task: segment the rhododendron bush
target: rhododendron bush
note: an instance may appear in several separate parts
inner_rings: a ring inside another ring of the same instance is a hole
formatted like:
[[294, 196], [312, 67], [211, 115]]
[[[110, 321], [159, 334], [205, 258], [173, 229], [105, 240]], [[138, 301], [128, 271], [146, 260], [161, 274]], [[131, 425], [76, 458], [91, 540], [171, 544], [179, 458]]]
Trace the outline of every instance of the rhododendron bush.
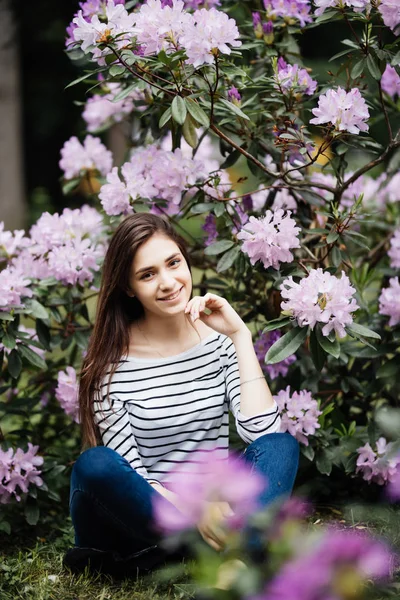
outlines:
[[[199, 282], [196, 293], [211, 291], [227, 297], [253, 331], [256, 353], [282, 414], [282, 428], [299, 440], [303, 454], [300, 475], [318, 472], [327, 494], [330, 482], [344, 477], [374, 494], [380, 485], [398, 489], [398, 440], [374, 416], [397, 405], [399, 395], [400, 295], [400, 130], [400, 8], [395, 0], [267, 0], [255, 2], [185, 0], [95, 0], [80, 2], [67, 30], [66, 52], [76, 64], [77, 79], [69, 85], [80, 85], [84, 104], [82, 115], [87, 132], [66, 140], [59, 153], [63, 193], [86, 192], [88, 204], [53, 215], [44, 213], [28, 232], [0, 230], [0, 301], [2, 376], [0, 475], [0, 502], [11, 510], [25, 510], [30, 523], [38, 520], [38, 507], [65, 494], [69, 466], [79, 451], [78, 385], [80, 364], [90, 335], [102, 261], [110, 236], [124, 215], [143, 210], [169, 216], [182, 234], [190, 221], [197, 224], [188, 237]], [[323, 77], [317, 77], [300, 53], [302, 33], [329, 21], [341, 21], [349, 34]], [[117, 165], [101, 134], [112, 126], [125, 135], [125, 160]], [[0, 528], [9, 529], [4, 519]]]

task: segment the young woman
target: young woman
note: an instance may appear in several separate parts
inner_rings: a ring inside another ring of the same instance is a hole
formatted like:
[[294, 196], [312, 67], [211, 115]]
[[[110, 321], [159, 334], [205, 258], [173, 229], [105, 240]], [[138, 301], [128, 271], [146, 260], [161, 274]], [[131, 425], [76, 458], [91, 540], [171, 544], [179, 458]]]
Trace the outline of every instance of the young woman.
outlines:
[[[112, 238], [105, 259], [94, 329], [82, 370], [79, 397], [84, 446], [89, 447], [76, 461], [71, 478], [70, 509], [76, 536], [76, 548], [67, 555], [66, 564], [73, 567], [84, 566], [89, 558], [96, 564], [95, 556], [137, 556], [145, 552], [149, 563], [157, 556], [159, 537], [153, 525], [152, 500], [157, 493], [180, 510], [185, 510], [179, 499], [169, 488], [174, 471], [185, 469], [193, 452], [214, 449], [224, 458], [228, 452], [229, 410], [233, 413], [238, 433], [248, 445], [243, 458], [266, 477], [268, 484], [259, 501], [264, 505], [291, 492], [298, 466], [298, 444], [291, 435], [279, 433], [280, 417], [254, 351], [250, 330], [226, 300], [218, 295], [192, 296], [192, 281], [189, 258], [184, 241], [165, 218], [147, 213], [139, 213], [128, 217], [120, 224]], [[198, 524], [199, 532], [207, 543], [217, 551], [222, 550], [225, 542], [220, 525], [232, 511], [227, 503], [210, 503], [208, 512]]]

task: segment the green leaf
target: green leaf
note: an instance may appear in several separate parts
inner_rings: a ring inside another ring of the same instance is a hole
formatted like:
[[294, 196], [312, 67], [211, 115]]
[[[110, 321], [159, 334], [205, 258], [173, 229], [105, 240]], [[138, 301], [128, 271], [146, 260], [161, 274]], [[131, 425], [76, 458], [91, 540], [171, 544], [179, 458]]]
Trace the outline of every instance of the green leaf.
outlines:
[[328, 235], [326, 239], [326, 242], [329, 244], [336, 242], [339, 237], [339, 235], [337, 231], [331, 231]]
[[73, 178], [73, 179], [65, 181], [62, 186], [62, 194], [67, 195], [71, 192], [78, 186], [80, 182], [80, 178]]
[[264, 333], [278, 329], [287, 325], [291, 323], [292, 319], [290, 317], [286, 317], [284, 318], [279, 318], [268, 322], [262, 331], [262, 333]]
[[178, 124], [183, 125], [186, 119], [187, 114], [187, 110], [185, 102], [182, 97], [177, 95], [174, 98], [171, 105], [172, 117]]
[[43, 358], [27, 346], [25, 344], [21, 343], [18, 348], [21, 355], [23, 357], [30, 363], [35, 366], [43, 370], [47, 369], [46, 363]]
[[40, 319], [36, 319], [36, 331], [40, 342], [46, 350], [51, 351], [51, 336], [49, 327]]
[[397, 357], [393, 359], [388, 361], [377, 370], [376, 375], [377, 379], [384, 378], [393, 377], [395, 378], [400, 368], [400, 361]]
[[269, 350], [265, 358], [265, 362], [268, 364], [275, 364], [285, 359], [296, 352], [306, 338], [308, 332], [308, 328], [295, 327], [279, 339]]
[[360, 325], [356, 323], [351, 323], [353, 324], [346, 326], [346, 330], [351, 332], [355, 334], [356, 335], [360, 335], [364, 337], [377, 339], [379, 340], [382, 338], [379, 334], [372, 330], [364, 326]]
[[301, 446], [301, 452], [308, 460], [313, 461], [315, 454], [315, 452], [312, 446], [304, 446], [302, 443]]
[[322, 371], [327, 357], [326, 353], [319, 343], [316, 334], [316, 330], [311, 331], [310, 338], [310, 350], [312, 359], [315, 367], [318, 372]]
[[121, 65], [112, 65], [109, 70], [109, 73], [111, 77], [117, 77], [121, 75], [125, 72], [126, 68], [125, 66]]
[[1, 521], [0, 524], [0, 531], [5, 533], [9, 535], [11, 534], [11, 526], [9, 522], [7, 521]]
[[226, 159], [221, 165], [220, 167], [221, 169], [225, 169], [230, 167], [234, 165], [237, 161], [240, 158], [241, 154], [238, 150], [235, 150], [229, 154]]
[[113, 97], [112, 102], [115, 103], [120, 101], [126, 98], [133, 90], [137, 89], [137, 85], [138, 84], [134, 83], [130, 85], [121, 90], [120, 92]]
[[316, 461], [316, 465], [318, 470], [321, 474], [330, 475], [330, 474], [332, 470], [332, 459], [328, 453], [328, 452], [324, 450], [317, 456]]
[[27, 301], [26, 302], [26, 306], [34, 317], [41, 319], [48, 319], [49, 315], [47, 310], [41, 303], [34, 299]]
[[379, 81], [381, 79], [382, 75], [378, 65], [377, 64], [371, 54], [368, 54], [367, 58], [366, 60], [368, 69], [371, 75], [374, 79]]
[[332, 342], [326, 335], [325, 337], [319, 327], [316, 330], [316, 336], [319, 344], [323, 349], [327, 353], [335, 357], [335, 358], [339, 358], [340, 354], [340, 350], [341, 350], [339, 342], [335, 338]]
[[224, 254], [223, 255], [220, 259], [218, 263], [216, 268], [217, 272], [222, 272], [228, 269], [232, 266], [236, 259], [240, 251], [240, 247], [236, 246]]
[[364, 57], [363, 59], [357, 62], [353, 67], [351, 71], [351, 78], [353, 79], [357, 79], [363, 72], [366, 63], [366, 59]]
[[102, 68], [98, 69], [95, 70], [85, 74], [86, 75], [81, 76], [78, 78], [69, 83], [64, 89], [67, 89], [93, 76], [98, 73], [102, 72], [106, 70], [103, 66]]
[[22, 367], [22, 361], [20, 356], [18, 352], [18, 350], [14, 349], [14, 351], [13, 349], [8, 357], [8, 371], [13, 378], [17, 379], [20, 374]]
[[190, 114], [199, 124], [204, 126], [204, 127], [208, 128], [210, 124], [209, 122], [209, 118], [205, 112], [200, 106], [197, 102], [190, 98], [185, 98], [185, 104], [187, 109]]
[[0, 312], [0, 320], [9, 321], [13, 321], [15, 317], [9, 313], [5, 312]]
[[182, 133], [185, 140], [191, 148], [195, 149], [198, 143], [198, 139], [194, 122], [190, 114], [188, 114], [182, 128]]
[[166, 111], [164, 112], [160, 118], [159, 123], [159, 128], [161, 128], [171, 119], [172, 113], [171, 107], [168, 107]]
[[226, 251], [234, 246], [234, 242], [229, 240], [221, 240], [216, 242], [205, 248], [204, 253], [207, 255], [217, 255], [222, 253]]
[[29, 525], [36, 525], [39, 519], [40, 511], [39, 512], [39, 507], [36, 501], [35, 500], [28, 497], [25, 506], [24, 514]]
[[246, 120], [250, 120], [250, 118], [233, 103], [226, 100], [220, 97], [219, 101], [227, 108], [238, 116]]
[[1, 340], [5, 347], [11, 350], [13, 350], [16, 346], [16, 337], [8, 332], [7, 333], [6, 331]]
[[207, 202], [205, 203], [201, 203], [194, 205], [191, 209], [191, 213], [196, 214], [201, 214], [207, 212], [207, 213], [214, 209], [215, 203], [211, 202]]

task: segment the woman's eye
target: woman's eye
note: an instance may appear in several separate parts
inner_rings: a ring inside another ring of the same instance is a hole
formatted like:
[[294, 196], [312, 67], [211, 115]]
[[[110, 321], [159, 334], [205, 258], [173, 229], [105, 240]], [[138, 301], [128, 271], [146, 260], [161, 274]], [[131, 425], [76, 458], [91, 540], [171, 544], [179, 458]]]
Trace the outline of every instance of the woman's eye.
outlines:
[[180, 259], [174, 259], [170, 264], [171, 267], [174, 263], [178, 263], [179, 264], [181, 262]]
[[142, 280], [147, 278], [147, 276], [152, 274], [153, 273], [149, 272], [145, 274], [141, 277]]

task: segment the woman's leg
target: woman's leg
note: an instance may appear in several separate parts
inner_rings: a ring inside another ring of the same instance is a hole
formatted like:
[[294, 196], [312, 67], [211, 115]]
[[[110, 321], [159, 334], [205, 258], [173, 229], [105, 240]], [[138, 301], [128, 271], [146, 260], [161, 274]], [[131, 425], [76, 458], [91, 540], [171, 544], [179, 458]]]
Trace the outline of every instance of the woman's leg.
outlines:
[[292, 490], [298, 469], [299, 455], [299, 445], [296, 439], [288, 433], [275, 433], [263, 435], [250, 444], [246, 449], [243, 456], [244, 460], [250, 464], [254, 470], [260, 473], [266, 479], [266, 485], [259, 497], [259, 504], [263, 507], [269, 504], [281, 496], [289, 496]]
[[70, 509], [76, 536], [76, 546], [87, 547], [116, 552], [127, 555], [157, 543], [160, 538], [153, 526], [153, 514], [152, 503], [154, 496], [158, 494], [150, 484], [133, 469], [127, 461], [116, 452], [108, 448], [100, 446], [85, 451], [77, 460], [74, 466], [71, 478]]

